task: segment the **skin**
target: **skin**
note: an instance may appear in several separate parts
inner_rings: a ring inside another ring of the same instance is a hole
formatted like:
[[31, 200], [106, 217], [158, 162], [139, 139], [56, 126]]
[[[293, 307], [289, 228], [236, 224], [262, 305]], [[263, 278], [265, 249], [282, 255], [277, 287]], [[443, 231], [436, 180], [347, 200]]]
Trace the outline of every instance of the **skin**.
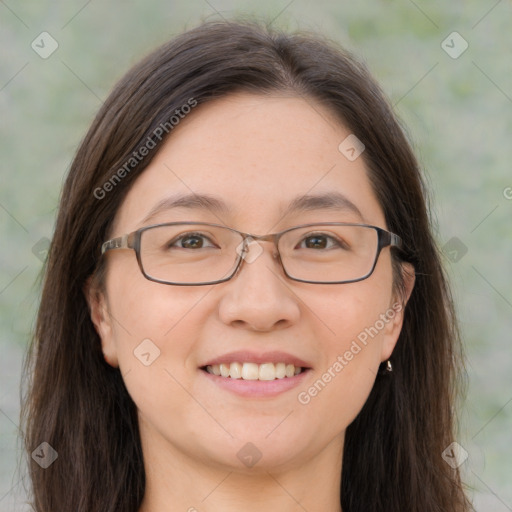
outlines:
[[[370, 278], [352, 284], [324, 285], [301, 283], [287, 279], [273, 253], [273, 245], [263, 242], [263, 253], [251, 263], [244, 262], [241, 270], [232, 280], [216, 285], [183, 287], [162, 285], [143, 278], [133, 250], [118, 250], [109, 252], [105, 295], [89, 289], [90, 316], [100, 336], [106, 362], [120, 369], [129, 392], [137, 406], [147, 482], [141, 512], [182, 511], [340, 511], [340, 479], [345, 430], [363, 406], [374, 383], [379, 364], [390, 357], [402, 326], [402, 310], [307, 404], [300, 404], [296, 396], [318, 380], [366, 327], [372, 326], [398, 300], [407, 300], [414, 285], [414, 277], [406, 277], [406, 297], [393, 295], [390, 249], [384, 249]], [[350, 162], [337, 148], [350, 133], [320, 105], [300, 98], [281, 95], [264, 96], [239, 93], [198, 107], [177, 126], [156, 157], [132, 187], [117, 214], [111, 235], [116, 237], [153, 223], [192, 220], [220, 223], [210, 211], [178, 209], [162, 213], [144, 225], [141, 221], [154, 205], [172, 193], [208, 193], [222, 198], [232, 209], [219, 217], [226, 225], [248, 233], [265, 234], [308, 222], [363, 222], [353, 212], [324, 210], [282, 216], [279, 211], [296, 196], [339, 190], [359, 208], [366, 223], [386, 228], [383, 212], [371, 188], [362, 157]], [[243, 348], [256, 352], [281, 350], [306, 360], [312, 368], [303, 384], [272, 398], [241, 398], [209, 382], [198, 367], [210, 359]], [[134, 349], [147, 337], [160, 349], [160, 356], [149, 366], [144, 366], [134, 355]], [[236, 455], [248, 441], [255, 445], [262, 456], [256, 465], [247, 468]]]

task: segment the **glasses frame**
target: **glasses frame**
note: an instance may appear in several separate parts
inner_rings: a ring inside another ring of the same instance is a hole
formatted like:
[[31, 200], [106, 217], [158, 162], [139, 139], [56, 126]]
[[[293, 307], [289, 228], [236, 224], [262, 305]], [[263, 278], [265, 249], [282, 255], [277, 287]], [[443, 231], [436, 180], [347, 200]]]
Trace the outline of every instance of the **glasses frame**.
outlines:
[[[142, 274], [147, 280], [163, 284], [181, 286], [197, 286], [217, 284], [228, 281], [234, 277], [241, 269], [249, 240], [273, 242], [276, 250], [278, 260], [285, 274], [289, 279], [299, 282], [314, 284], [344, 284], [362, 281], [371, 276], [375, 268], [382, 249], [386, 247], [396, 247], [402, 250], [403, 240], [396, 234], [376, 226], [359, 223], [332, 222], [304, 224], [292, 227], [277, 233], [262, 235], [256, 235], [240, 231], [220, 224], [201, 222], [186, 221], [184, 222], [166, 222], [143, 227], [132, 232], [106, 241], [101, 246], [101, 256], [110, 250], [121, 249], [131, 249], [135, 251], [138, 264]], [[195, 283], [181, 283], [162, 280], [149, 276], [144, 269], [141, 257], [141, 238], [144, 231], [163, 226], [170, 226], [172, 225], [200, 225], [224, 228], [238, 234], [242, 237], [243, 248], [238, 257], [233, 271], [229, 276], [219, 280]], [[287, 271], [282, 261], [278, 246], [280, 238], [286, 233], [295, 229], [313, 226], [330, 226], [328, 225], [347, 226], [356, 226], [370, 228], [377, 232], [378, 242], [373, 264], [370, 271], [363, 277], [351, 280], [325, 282], [305, 280], [293, 277]]]

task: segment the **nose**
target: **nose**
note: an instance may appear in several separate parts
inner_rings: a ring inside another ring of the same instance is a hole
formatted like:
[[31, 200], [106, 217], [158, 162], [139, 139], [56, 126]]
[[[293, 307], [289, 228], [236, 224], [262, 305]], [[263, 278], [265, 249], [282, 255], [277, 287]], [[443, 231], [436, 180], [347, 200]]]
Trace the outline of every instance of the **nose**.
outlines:
[[298, 321], [300, 317], [299, 301], [291, 289], [290, 280], [285, 276], [284, 271], [279, 261], [275, 247], [271, 242], [258, 242], [252, 241], [237, 273], [231, 280], [223, 283], [223, 294], [219, 306], [219, 316], [224, 323], [231, 326], [249, 328], [255, 331], [269, 331], [289, 327]]

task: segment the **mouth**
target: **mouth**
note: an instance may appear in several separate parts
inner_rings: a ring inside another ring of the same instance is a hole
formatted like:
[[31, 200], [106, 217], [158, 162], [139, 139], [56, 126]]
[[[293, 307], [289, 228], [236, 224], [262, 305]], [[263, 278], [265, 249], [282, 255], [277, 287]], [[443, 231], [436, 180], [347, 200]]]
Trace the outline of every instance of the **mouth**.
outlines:
[[221, 355], [206, 361], [198, 368], [200, 372], [212, 385], [244, 398], [271, 398], [291, 390], [304, 383], [307, 376], [313, 369], [308, 362], [289, 353], [281, 351], [274, 351], [259, 353], [248, 350], [240, 350]]
[[302, 366], [296, 366], [290, 363], [280, 362], [275, 363], [269, 362], [260, 364], [252, 362], [233, 362], [229, 363], [224, 363], [208, 365], [199, 368], [212, 375], [227, 379], [238, 379], [252, 381], [269, 381], [285, 379], [289, 379], [301, 374], [310, 369]]

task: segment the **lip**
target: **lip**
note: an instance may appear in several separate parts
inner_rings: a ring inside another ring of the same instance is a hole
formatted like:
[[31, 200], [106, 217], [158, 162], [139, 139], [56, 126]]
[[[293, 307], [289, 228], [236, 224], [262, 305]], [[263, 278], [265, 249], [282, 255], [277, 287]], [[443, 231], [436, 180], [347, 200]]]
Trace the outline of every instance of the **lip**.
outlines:
[[301, 367], [305, 369], [311, 369], [311, 365], [307, 362], [297, 357], [285, 352], [279, 351], [273, 351], [261, 353], [257, 353], [249, 351], [234, 351], [214, 358], [199, 366], [200, 368], [204, 368], [209, 365], [220, 364], [230, 364], [235, 362], [242, 363], [254, 363], [258, 364], [271, 363], [279, 363], [292, 364], [296, 367]]
[[[200, 373], [211, 382], [216, 385], [239, 396], [247, 398], [268, 398], [273, 397], [290, 390], [300, 385], [311, 371], [310, 367], [301, 373], [292, 377], [287, 377], [270, 381], [248, 380], [227, 378], [211, 374], [201, 368]], [[257, 362], [255, 361], [247, 361], [245, 358], [244, 362]], [[271, 362], [267, 360], [262, 362]]]

